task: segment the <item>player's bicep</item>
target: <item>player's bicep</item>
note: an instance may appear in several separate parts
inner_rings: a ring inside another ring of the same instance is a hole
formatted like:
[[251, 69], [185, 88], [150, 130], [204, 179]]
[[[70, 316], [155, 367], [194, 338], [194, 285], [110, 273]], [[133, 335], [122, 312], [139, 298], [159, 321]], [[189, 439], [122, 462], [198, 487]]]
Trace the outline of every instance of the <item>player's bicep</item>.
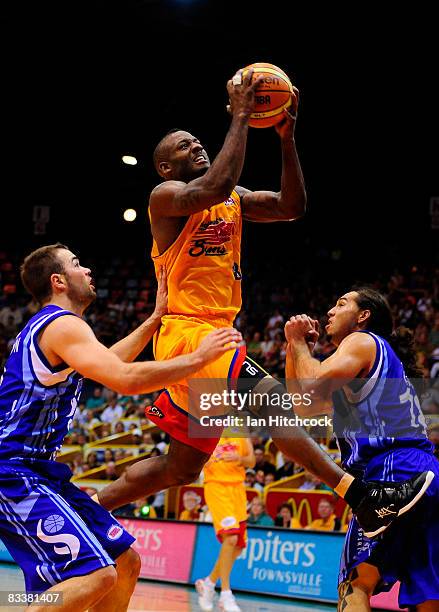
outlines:
[[124, 364], [118, 357], [98, 341], [91, 329], [84, 321], [75, 317], [62, 317], [53, 322], [47, 329], [45, 341], [48, 347], [62, 359], [65, 363], [83, 376], [94, 380], [113, 389], [119, 385], [121, 375]]

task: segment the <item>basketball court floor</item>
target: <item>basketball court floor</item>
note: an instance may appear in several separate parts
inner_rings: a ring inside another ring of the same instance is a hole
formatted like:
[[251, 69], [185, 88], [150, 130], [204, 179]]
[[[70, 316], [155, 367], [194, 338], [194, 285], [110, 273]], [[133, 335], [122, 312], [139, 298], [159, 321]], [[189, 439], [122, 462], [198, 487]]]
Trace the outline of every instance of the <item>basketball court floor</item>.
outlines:
[[[197, 595], [194, 588], [184, 586], [146, 581], [140, 580], [137, 585], [136, 589], [131, 599], [129, 612], [196, 612], [200, 610], [197, 601]], [[296, 602], [279, 598], [260, 597], [246, 594], [236, 593], [236, 598], [243, 612], [312, 612], [334, 612], [336, 606], [313, 603]], [[24, 591], [24, 584], [21, 569], [11, 564], [0, 564], [0, 592]], [[22, 612], [26, 608], [19, 606], [0, 606], [0, 612]]]

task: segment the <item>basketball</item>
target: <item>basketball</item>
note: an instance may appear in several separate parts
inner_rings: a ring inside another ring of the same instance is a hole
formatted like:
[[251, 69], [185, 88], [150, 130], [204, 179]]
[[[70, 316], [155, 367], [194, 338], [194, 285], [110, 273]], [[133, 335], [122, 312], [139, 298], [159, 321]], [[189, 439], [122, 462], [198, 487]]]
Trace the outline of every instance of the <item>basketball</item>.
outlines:
[[254, 63], [243, 68], [243, 76], [251, 67], [254, 71], [253, 76], [253, 81], [260, 76], [264, 77], [263, 81], [258, 87], [256, 91], [256, 104], [255, 109], [250, 118], [249, 125], [256, 128], [264, 128], [273, 126], [281, 120], [283, 115], [283, 111], [291, 106], [293, 91], [292, 83], [286, 73], [278, 67], [269, 63]]

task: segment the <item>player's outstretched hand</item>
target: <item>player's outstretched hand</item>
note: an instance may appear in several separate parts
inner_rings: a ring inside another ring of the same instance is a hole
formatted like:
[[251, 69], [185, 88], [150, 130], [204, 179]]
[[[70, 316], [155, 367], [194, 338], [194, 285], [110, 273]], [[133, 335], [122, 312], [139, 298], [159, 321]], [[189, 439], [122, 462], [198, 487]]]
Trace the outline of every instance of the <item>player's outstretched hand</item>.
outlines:
[[206, 364], [213, 361], [229, 350], [236, 349], [239, 343], [242, 342], [242, 336], [239, 331], [233, 328], [220, 328], [208, 334], [201, 342], [195, 352], [202, 357], [204, 363]]
[[281, 121], [274, 126], [281, 139], [292, 139], [294, 134], [295, 127], [297, 115], [299, 96], [299, 92], [297, 88], [293, 86], [294, 93], [292, 96], [292, 103], [289, 110], [284, 109], [284, 115]]
[[233, 115], [240, 115], [249, 119], [255, 107], [255, 92], [259, 84], [263, 81], [264, 77], [260, 76], [252, 82], [253, 69], [249, 69], [244, 76], [243, 74], [243, 70], [238, 70], [234, 77], [227, 82], [227, 89], [229, 96], [229, 104], [227, 107], [228, 112]]
[[154, 311], [152, 316], [156, 316], [160, 318], [168, 312], [168, 299], [167, 278], [167, 274], [165, 266], [161, 266], [158, 281], [158, 285], [156, 297], [156, 302]]

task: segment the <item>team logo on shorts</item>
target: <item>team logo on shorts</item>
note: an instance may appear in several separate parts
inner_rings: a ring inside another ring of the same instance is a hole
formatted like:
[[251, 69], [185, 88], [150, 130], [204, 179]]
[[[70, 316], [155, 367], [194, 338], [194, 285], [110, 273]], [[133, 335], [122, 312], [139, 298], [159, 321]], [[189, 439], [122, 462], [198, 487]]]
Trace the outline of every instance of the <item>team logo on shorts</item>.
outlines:
[[146, 415], [149, 415], [154, 416], [160, 418], [164, 418], [164, 415], [161, 410], [154, 405], [153, 406], [149, 406], [146, 411]]
[[237, 522], [236, 518], [232, 516], [228, 516], [223, 519], [222, 520], [220, 523], [221, 527], [228, 528], [234, 526]]
[[77, 559], [80, 548], [80, 541], [75, 535], [66, 533], [60, 533], [65, 524], [65, 520], [63, 516], [56, 514], [54, 514], [47, 517], [44, 521], [40, 519], [37, 525], [37, 536], [41, 541], [54, 546], [53, 550], [58, 555], [69, 555], [72, 557], [65, 563], [64, 570], [65, 570], [69, 564]]
[[51, 515], [47, 517], [44, 521], [43, 526], [45, 532], [51, 534], [59, 532], [63, 527], [65, 523], [64, 517], [54, 514], [56, 515]]
[[107, 534], [107, 539], [111, 540], [112, 541], [119, 539], [122, 535], [124, 530], [123, 529], [119, 524], [114, 524], [108, 529]]

